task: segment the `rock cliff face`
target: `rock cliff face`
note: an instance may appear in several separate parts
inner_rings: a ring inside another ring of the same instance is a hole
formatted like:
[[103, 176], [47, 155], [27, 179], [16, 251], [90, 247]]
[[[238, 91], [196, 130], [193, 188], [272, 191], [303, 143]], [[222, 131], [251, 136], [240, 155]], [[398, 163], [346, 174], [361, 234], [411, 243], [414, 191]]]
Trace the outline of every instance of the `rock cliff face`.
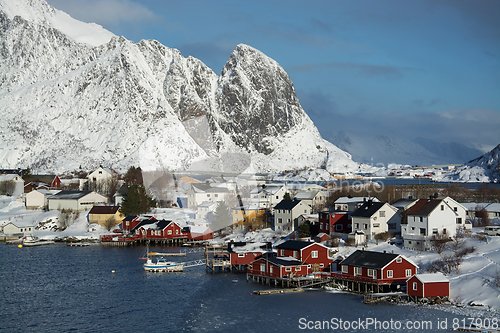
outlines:
[[453, 171], [444, 178], [444, 180], [452, 181], [471, 182], [493, 182], [497, 183], [500, 182], [500, 144], [499, 144], [489, 152], [473, 160], [468, 162], [463, 166]]
[[199, 60], [191, 57], [184, 58], [178, 50], [168, 48], [153, 40], [144, 40], [136, 44], [93, 24], [82, 23], [55, 9], [42, 0], [0, 0], [0, 118], [0, 168], [29, 167], [36, 170], [59, 172], [81, 168], [94, 168], [100, 164], [124, 169], [132, 165], [140, 165], [143, 169], [200, 170], [267, 172], [306, 167], [326, 166], [332, 171], [345, 171], [359, 168], [349, 155], [321, 138], [315, 126], [300, 105], [290, 78], [279, 64], [251, 46], [237, 45], [219, 77]]

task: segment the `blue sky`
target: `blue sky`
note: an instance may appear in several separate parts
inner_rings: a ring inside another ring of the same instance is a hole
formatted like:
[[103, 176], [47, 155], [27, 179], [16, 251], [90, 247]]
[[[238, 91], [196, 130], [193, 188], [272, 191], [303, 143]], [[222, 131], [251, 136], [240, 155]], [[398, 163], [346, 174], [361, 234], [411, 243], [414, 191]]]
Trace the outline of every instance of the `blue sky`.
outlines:
[[220, 1], [177, 1], [159, 0], [143, 1], [121, 0], [48, 0], [48, 3], [82, 21], [98, 23], [115, 34], [137, 42], [143, 39], [155, 39], [166, 46], [179, 49], [184, 56], [191, 55], [201, 60], [219, 74], [235, 46], [242, 43], [255, 47], [278, 62], [290, 75], [303, 108], [315, 123], [325, 139], [331, 139], [339, 131], [363, 136], [382, 135], [411, 139], [423, 137], [441, 142], [455, 142], [490, 149], [500, 143], [500, 0], [466, 1], [462, 0], [368, 1]]

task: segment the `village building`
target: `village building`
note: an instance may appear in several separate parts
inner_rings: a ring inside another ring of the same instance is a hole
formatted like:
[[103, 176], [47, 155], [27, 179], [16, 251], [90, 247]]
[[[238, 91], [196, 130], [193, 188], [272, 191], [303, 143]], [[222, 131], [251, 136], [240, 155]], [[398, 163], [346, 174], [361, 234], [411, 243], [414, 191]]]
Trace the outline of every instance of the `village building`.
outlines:
[[266, 209], [261, 207], [249, 205], [244, 205], [246, 206], [234, 207], [232, 209], [232, 223], [234, 227], [239, 227], [243, 230], [245, 225], [254, 225], [259, 227], [263, 227], [268, 223], [267, 219], [268, 215]]
[[128, 190], [128, 185], [125, 184], [121, 186], [114, 195], [114, 205], [117, 206], [121, 206], [121, 205], [126, 194]]
[[3, 233], [8, 236], [24, 236], [28, 234], [32, 234], [35, 228], [31, 223], [27, 223], [22, 221], [17, 221], [15, 222], [10, 222], [4, 225], [3, 228]]
[[48, 207], [48, 198], [60, 192], [59, 190], [37, 189], [25, 194], [25, 203], [27, 209], [44, 209]]
[[324, 207], [326, 201], [326, 197], [323, 193], [322, 191], [299, 191], [293, 198], [293, 199], [302, 201], [311, 206], [313, 212], [316, 212]]
[[106, 197], [92, 191], [84, 191], [64, 190], [48, 198], [48, 210], [61, 210], [65, 209], [67, 210], [78, 211], [89, 210], [95, 205], [103, 205], [107, 204], [108, 200]]
[[433, 199], [421, 199], [408, 210], [407, 215], [406, 224], [402, 224], [402, 235], [405, 247], [424, 251], [433, 248], [432, 239], [441, 235], [450, 237], [454, 237], [458, 229], [464, 228], [466, 211], [465, 207], [457, 203], [450, 198], [446, 199]]
[[291, 232], [295, 230], [298, 226], [298, 217], [303, 214], [311, 214], [311, 207], [301, 201], [295, 200], [281, 200], [274, 208], [274, 231], [280, 231]]
[[268, 257], [272, 256], [276, 256], [276, 253], [272, 253], [272, 246], [270, 242], [257, 242], [253, 243], [249, 242], [229, 242], [227, 245], [227, 250], [229, 254], [229, 258], [231, 267], [236, 269], [240, 271], [246, 270], [247, 266], [251, 264], [256, 258], [266, 253]]
[[402, 215], [412, 207], [418, 200], [419, 199], [414, 199], [410, 197], [411, 198], [403, 198], [399, 199], [391, 204], [392, 206], [397, 208]]
[[342, 235], [348, 233], [352, 233], [352, 226], [351, 213], [346, 211], [336, 211], [323, 211], [319, 213], [319, 232], [333, 235], [340, 234]]
[[256, 187], [250, 191], [250, 204], [258, 207], [267, 209], [271, 210], [282, 200], [284, 196], [288, 191], [287, 187], [285, 185], [277, 184], [264, 184]]
[[277, 254], [278, 257], [292, 257], [309, 265], [313, 272], [326, 271], [330, 270], [330, 266], [334, 260], [330, 255], [329, 248], [319, 243], [294, 240], [288, 240], [276, 246]]
[[12, 183], [12, 187], [10, 191], [9, 195], [15, 196], [19, 196], [23, 194], [24, 192], [24, 180], [17, 174], [14, 173], [10, 174], [1, 174], [0, 177], [0, 183], [4, 182], [8, 183]]
[[400, 232], [401, 224], [401, 215], [397, 209], [389, 204], [384, 202], [376, 202], [369, 200], [361, 205], [351, 216], [352, 220], [352, 228], [353, 232], [363, 232], [368, 240], [374, 240], [375, 235], [385, 233], [396, 234]]
[[56, 189], [60, 189], [62, 185], [62, 182], [60, 178], [56, 175], [32, 175], [31, 180], [32, 183], [39, 184], [45, 184], [51, 188]]
[[416, 274], [407, 280], [407, 293], [410, 297], [414, 297], [416, 302], [420, 298], [430, 298], [441, 297], [439, 298], [449, 297], [450, 293], [450, 284], [448, 278], [441, 273], [439, 271], [438, 273]]
[[391, 253], [371, 251], [357, 250], [339, 263], [341, 271], [334, 274], [334, 277], [345, 282], [355, 282], [350, 284], [350, 289], [356, 291], [363, 292], [373, 291], [371, 292], [395, 291], [399, 290], [406, 285], [406, 281], [411, 277], [417, 273], [418, 266], [403, 255]]
[[[173, 221], [165, 220], [157, 220], [152, 223], [146, 223], [146, 221], [142, 221], [137, 227], [135, 231], [136, 235], [139, 235], [144, 238], [149, 239], [154, 239], [158, 240], [167, 239], [181, 239], [183, 238], [187, 239], [189, 232], [182, 227], [177, 223]], [[146, 220], [149, 222], [150, 220]]]
[[216, 202], [225, 201], [228, 194], [228, 189], [224, 187], [213, 187], [208, 184], [192, 183], [186, 193], [188, 197], [188, 209], [196, 210], [203, 202]]
[[214, 235], [213, 231], [207, 226], [202, 226], [190, 225], [186, 228], [189, 228], [188, 237], [189, 240], [193, 240], [200, 241], [206, 240], [213, 239]]
[[248, 264], [247, 273], [251, 276], [262, 277], [271, 279], [286, 278], [290, 278], [296, 276], [305, 276], [311, 273], [311, 268], [306, 264], [292, 257], [275, 257], [262, 255], [264, 256], [257, 257], [249, 266]]
[[341, 197], [337, 199], [334, 203], [334, 210], [337, 211], [341, 211], [354, 212], [366, 202], [370, 200], [373, 202], [379, 202], [379, 200], [375, 197], [356, 197], [348, 196], [346, 197]]
[[89, 223], [96, 223], [103, 227], [110, 229], [120, 223], [124, 219], [124, 215], [120, 211], [118, 206], [93, 206], [89, 212], [88, 217]]

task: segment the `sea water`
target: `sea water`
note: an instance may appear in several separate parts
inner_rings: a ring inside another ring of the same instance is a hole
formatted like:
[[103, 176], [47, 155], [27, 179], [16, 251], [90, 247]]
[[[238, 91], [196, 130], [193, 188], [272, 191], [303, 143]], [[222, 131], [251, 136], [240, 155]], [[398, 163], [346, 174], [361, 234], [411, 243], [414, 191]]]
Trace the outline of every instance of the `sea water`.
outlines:
[[[222, 273], [207, 273], [204, 266], [192, 267], [181, 273], [163, 273], [145, 272], [142, 267], [145, 248], [141, 246], [122, 248], [93, 245], [86, 247], [69, 247], [62, 244], [25, 248], [1, 243], [0, 248], [0, 332], [252, 332], [301, 332], [308, 331], [321, 332], [336, 331], [409, 332], [430, 332], [449, 331], [455, 324], [467, 324], [469, 315], [447, 310], [440, 306], [404, 305], [388, 304], [364, 305], [362, 296], [349, 293], [334, 293], [321, 290], [310, 290], [299, 293], [256, 296], [253, 291], [268, 287], [246, 281], [246, 274]], [[203, 258], [203, 253], [193, 253], [183, 257], [172, 257], [172, 261], [185, 261]], [[166, 247], [157, 247], [150, 250], [161, 252], [179, 252], [180, 248]], [[481, 315], [483, 319], [496, 319], [486, 312]]]

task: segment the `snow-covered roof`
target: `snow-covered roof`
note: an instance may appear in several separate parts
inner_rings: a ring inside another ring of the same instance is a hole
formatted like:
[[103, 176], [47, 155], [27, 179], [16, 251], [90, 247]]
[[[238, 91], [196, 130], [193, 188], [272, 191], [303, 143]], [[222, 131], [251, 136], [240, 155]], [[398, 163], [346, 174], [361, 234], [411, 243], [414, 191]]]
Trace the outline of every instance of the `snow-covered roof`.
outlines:
[[203, 234], [211, 229], [207, 228], [209, 227], [204, 226], [194, 225], [190, 225], [189, 228], [191, 233]]
[[500, 203], [493, 203], [489, 204], [489, 205], [485, 207], [485, 210], [489, 212], [500, 212]]
[[307, 191], [305, 192], [300, 192], [295, 195], [294, 198], [300, 200], [311, 200], [321, 191]]
[[439, 273], [433, 273], [417, 274], [414, 276], [418, 279], [423, 283], [443, 282], [449, 282], [448, 278], [442, 273], [438, 272]]
[[19, 175], [15, 174], [6, 174], [4, 175], [0, 175], [0, 181], [9, 181], [18, 180], [22, 180], [22, 179]]
[[370, 200], [375, 201], [380, 201], [377, 198], [373, 197], [340, 197], [333, 203], [337, 204], [352, 203], [362, 202]]

